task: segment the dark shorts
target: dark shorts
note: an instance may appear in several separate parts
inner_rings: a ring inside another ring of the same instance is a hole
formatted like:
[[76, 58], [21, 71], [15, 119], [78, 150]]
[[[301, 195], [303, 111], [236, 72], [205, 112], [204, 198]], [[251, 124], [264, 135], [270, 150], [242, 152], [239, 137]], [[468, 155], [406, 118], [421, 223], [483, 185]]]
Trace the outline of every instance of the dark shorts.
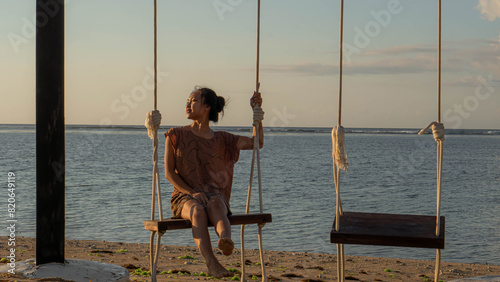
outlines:
[[[179, 193], [171, 198], [171, 202], [172, 218], [181, 218], [181, 214], [183, 206], [186, 202], [192, 199], [194, 199], [191, 195], [187, 194]], [[228, 211], [227, 215], [231, 215], [232, 213], [230, 209], [228, 204], [222, 195], [215, 193], [205, 193], [208, 199], [215, 196], [215, 197], [219, 197], [222, 199], [225, 204]]]

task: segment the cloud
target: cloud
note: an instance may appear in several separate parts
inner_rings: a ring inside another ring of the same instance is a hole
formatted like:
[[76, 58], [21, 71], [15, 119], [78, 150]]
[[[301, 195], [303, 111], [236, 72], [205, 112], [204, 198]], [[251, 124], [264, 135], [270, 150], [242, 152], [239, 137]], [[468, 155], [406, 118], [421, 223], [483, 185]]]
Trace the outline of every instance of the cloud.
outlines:
[[469, 76], [464, 76], [452, 81], [452, 80], [445, 82], [446, 85], [451, 86], [458, 86], [475, 87], [481, 84], [481, 81], [479, 76], [467, 75]]
[[487, 75], [470, 75], [459, 78], [453, 81], [448, 81], [444, 84], [448, 86], [453, 86], [470, 87], [475, 89], [475, 91], [485, 91], [483, 87], [491, 93], [495, 92], [496, 88], [500, 87], [500, 80], [495, 80], [491, 73]]
[[485, 18], [490, 21], [494, 21], [497, 17], [500, 18], [500, 0], [478, 0], [478, 4], [475, 8], [479, 10], [483, 18]]
[[491, 40], [492, 43], [477, 44], [477, 46], [458, 49], [453, 52], [449, 60], [457, 71], [465, 71], [476, 74], [481, 73], [479, 74], [491, 73], [496, 77], [500, 77], [500, 58], [499, 53], [500, 43]]
[[[389, 74], [409, 74], [436, 71], [436, 57], [437, 51], [436, 47], [428, 44], [417, 44], [413, 45], [405, 45], [387, 48], [383, 49], [369, 50], [364, 51], [360, 60], [349, 62], [344, 61], [344, 67], [343, 71], [345, 75], [366, 75]], [[338, 64], [308, 63], [298, 63], [300, 64], [278, 65], [266, 65], [261, 67], [263, 72], [303, 76], [325, 76], [338, 74]]]
[[[405, 45], [381, 49], [365, 51], [360, 59], [348, 63], [344, 61], [344, 75], [408, 74], [430, 72], [437, 72], [437, 52], [436, 47], [428, 44], [416, 44], [414, 45]], [[478, 75], [492, 74], [496, 77], [500, 77], [500, 57], [498, 51], [500, 47], [500, 38], [490, 39], [468, 39], [460, 41], [444, 42], [447, 47], [442, 49], [443, 58], [442, 65], [442, 71], [448, 74], [462, 74], [466, 73]], [[302, 76], [325, 76], [338, 74], [338, 64], [312, 63], [299, 63], [283, 65], [262, 65], [262, 72]], [[451, 83], [458, 85], [469, 85], [475, 82], [469, 79]]]
[[262, 66], [262, 71], [269, 73], [285, 73], [298, 75], [315, 76], [315, 75], [319, 76], [337, 74], [338, 72], [338, 65], [328, 65], [317, 63], [302, 63], [304, 64], [281, 65], [270, 65]]
[[346, 68], [345, 70], [346, 74], [354, 75], [363, 74], [399, 74], [418, 73], [436, 70], [436, 62], [435, 58], [422, 56], [417, 58], [392, 58], [373, 60], [366, 62], [360, 63], [346, 64]]
[[[359, 63], [345, 63], [343, 71], [346, 75], [379, 74], [390, 74], [417, 73], [431, 71], [436, 69], [435, 59], [429, 58], [403, 58], [393, 59], [390, 58], [386, 59], [372, 60]], [[331, 64], [309, 63], [303, 64], [281, 65], [269, 65], [261, 67], [263, 72], [272, 73], [283, 73], [302, 76], [317, 76], [334, 75], [338, 74], [338, 65]]]
[[[416, 53], [436, 53], [437, 51], [437, 47], [435, 46], [413, 45], [407, 45], [403, 46], [398, 46], [389, 48], [373, 50], [367, 50], [362, 53], [364, 55], [368, 56], [391, 55], [402, 55]], [[443, 51], [446, 49], [442, 49]]]

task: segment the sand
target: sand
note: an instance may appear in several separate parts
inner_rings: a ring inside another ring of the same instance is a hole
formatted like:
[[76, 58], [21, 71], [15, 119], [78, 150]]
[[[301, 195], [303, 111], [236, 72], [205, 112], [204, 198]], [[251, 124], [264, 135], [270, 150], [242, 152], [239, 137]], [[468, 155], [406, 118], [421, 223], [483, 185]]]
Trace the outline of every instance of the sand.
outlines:
[[[142, 244], [99, 241], [75, 240], [66, 240], [65, 259], [90, 260], [119, 265], [130, 269], [130, 281], [150, 281], [147, 272], [149, 268], [149, 246], [146, 242]], [[355, 256], [346, 256], [346, 277], [350, 281], [433, 281], [434, 271], [434, 261], [380, 258]], [[271, 251], [266, 251], [266, 270], [270, 281], [336, 281], [336, 255], [326, 254]], [[158, 266], [158, 281], [175, 281], [209, 280], [209, 277], [199, 275], [207, 270], [204, 262], [196, 247], [163, 245], [161, 252], [161, 259]], [[440, 279], [444, 281], [450, 281], [462, 278], [489, 276], [500, 276], [500, 265], [486, 265], [442, 262]], [[16, 260], [24, 260], [36, 257], [34, 238], [16, 237]], [[246, 271], [249, 279], [260, 277], [261, 272], [259, 262], [258, 250], [246, 250], [247, 264]], [[235, 270], [237, 275], [240, 268], [240, 250], [235, 250], [231, 256], [225, 257], [219, 250], [215, 249], [217, 256], [225, 267]], [[13, 276], [6, 273], [0, 273], [0, 281], [65, 281], [52, 279], [26, 279], [18, 274]], [[0, 243], [3, 247], [1, 257], [7, 257], [7, 237], [0, 237]], [[232, 280], [229, 278], [221, 280]]]

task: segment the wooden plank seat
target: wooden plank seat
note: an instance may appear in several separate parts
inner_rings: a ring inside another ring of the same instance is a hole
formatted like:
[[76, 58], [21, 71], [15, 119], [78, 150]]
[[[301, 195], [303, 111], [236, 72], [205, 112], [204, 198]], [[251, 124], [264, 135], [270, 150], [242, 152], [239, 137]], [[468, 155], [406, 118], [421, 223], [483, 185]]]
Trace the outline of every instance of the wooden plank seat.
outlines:
[[344, 212], [340, 219], [339, 231], [335, 231], [335, 221], [332, 227], [330, 239], [331, 243], [348, 244], [377, 245], [387, 246], [410, 247], [444, 249], [445, 241], [445, 220], [444, 216], [440, 216], [440, 236], [435, 236], [436, 222], [436, 216], [410, 215], [391, 214]]
[[[183, 229], [187, 229], [192, 228], [190, 220], [186, 219], [176, 219], [171, 218], [160, 221], [161, 220], [150, 220], [144, 221], [144, 225], [146, 230], [161, 232], [169, 230]], [[272, 215], [268, 213], [255, 213], [253, 214], [235, 214], [228, 216], [229, 221], [231, 225], [259, 224], [264, 223], [268, 223], [272, 222]], [[210, 222], [208, 226], [213, 226]]]

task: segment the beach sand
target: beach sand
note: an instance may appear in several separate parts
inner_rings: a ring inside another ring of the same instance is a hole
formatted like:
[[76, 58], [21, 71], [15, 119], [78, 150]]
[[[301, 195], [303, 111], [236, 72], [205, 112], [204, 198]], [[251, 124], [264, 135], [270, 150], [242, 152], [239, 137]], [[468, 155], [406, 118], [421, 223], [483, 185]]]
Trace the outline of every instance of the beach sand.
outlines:
[[[130, 270], [130, 281], [150, 281], [148, 276], [133, 273], [139, 273], [138, 269], [148, 272], [149, 268], [149, 243], [127, 243], [100, 241], [74, 240], [66, 240], [65, 259], [91, 260], [123, 266]], [[363, 281], [433, 281], [435, 261], [348, 256], [346, 258], [346, 280]], [[267, 274], [271, 281], [326, 281], [336, 281], [336, 255], [327, 254], [271, 251], [265, 251]], [[158, 265], [158, 281], [175, 281], [206, 280], [210, 278], [203, 276], [197, 276], [202, 272], [206, 272], [206, 267], [202, 258], [196, 247], [162, 245], [160, 254], [161, 258]], [[440, 279], [444, 281], [456, 280], [461, 278], [485, 276], [500, 276], [500, 265], [486, 265], [442, 262]], [[16, 237], [16, 260], [24, 260], [36, 257], [35, 250], [35, 238]], [[254, 276], [259, 277], [261, 272], [259, 262], [258, 250], [246, 250], [247, 263], [246, 272], [250, 279]], [[223, 256], [219, 250], [215, 249], [217, 256], [226, 268], [240, 270], [240, 251], [236, 250], [230, 257]], [[65, 280], [26, 279], [18, 274], [14, 276], [4, 273], [0, 273], [0, 281], [67, 281]], [[8, 256], [7, 237], [3, 236], [0, 240], [2, 247], [2, 257]]]

